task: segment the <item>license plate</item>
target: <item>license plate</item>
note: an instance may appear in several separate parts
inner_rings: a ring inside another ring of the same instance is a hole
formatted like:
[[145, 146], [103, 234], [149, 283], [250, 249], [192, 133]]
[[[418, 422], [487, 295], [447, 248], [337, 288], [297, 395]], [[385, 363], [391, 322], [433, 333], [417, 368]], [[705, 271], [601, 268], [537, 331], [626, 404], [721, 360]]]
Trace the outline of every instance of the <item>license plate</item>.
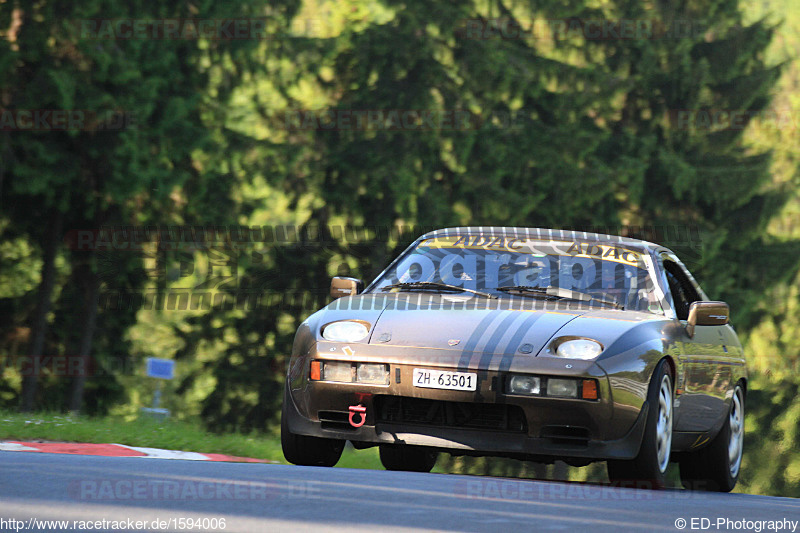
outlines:
[[476, 391], [477, 382], [477, 373], [471, 373], [422, 369], [414, 368], [413, 381], [415, 387], [454, 390]]

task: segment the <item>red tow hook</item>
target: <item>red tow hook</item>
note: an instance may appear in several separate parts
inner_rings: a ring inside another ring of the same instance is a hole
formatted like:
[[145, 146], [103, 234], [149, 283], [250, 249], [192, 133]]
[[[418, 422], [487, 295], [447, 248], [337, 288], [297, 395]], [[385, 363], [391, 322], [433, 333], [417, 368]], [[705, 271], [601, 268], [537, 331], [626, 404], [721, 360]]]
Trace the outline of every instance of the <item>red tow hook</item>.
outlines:
[[[356, 428], [360, 427], [365, 424], [366, 418], [366, 407], [359, 405], [353, 405], [349, 407], [349, 422], [352, 426]], [[360, 421], [355, 423], [354, 419], [354, 415], [360, 415]]]

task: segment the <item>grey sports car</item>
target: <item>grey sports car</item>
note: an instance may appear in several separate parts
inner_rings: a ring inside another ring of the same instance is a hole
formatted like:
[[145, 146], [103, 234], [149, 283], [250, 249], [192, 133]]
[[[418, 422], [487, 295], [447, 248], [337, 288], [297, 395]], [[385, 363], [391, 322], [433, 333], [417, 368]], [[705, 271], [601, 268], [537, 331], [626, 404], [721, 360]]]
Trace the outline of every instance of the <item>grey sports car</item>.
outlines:
[[689, 488], [730, 491], [738, 479], [742, 453], [747, 372], [740, 342], [729, 322], [728, 304], [710, 300], [671, 250], [649, 242], [600, 234], [527, 228], [465, 227], [434, 231], [421, 236], [364, 289], [357, 279], [336, 277], [331, 284], [332, 303], [310, 316], [298, 329], [288, 367], [282, 415], [282, 444], [286, 459], [294, 464], [332, 466], [338, 461], [346, 440], [359, 449], [379, 445], [382, 464], [388, 469], [430, 471], [439, 453], [498, 456], [545, 462], [559, 459], [578, 466], [606, 460], [611, 481], [644, 480], [655, 487], [663, 486], [669, 461], [678, 461], [683, 484]]

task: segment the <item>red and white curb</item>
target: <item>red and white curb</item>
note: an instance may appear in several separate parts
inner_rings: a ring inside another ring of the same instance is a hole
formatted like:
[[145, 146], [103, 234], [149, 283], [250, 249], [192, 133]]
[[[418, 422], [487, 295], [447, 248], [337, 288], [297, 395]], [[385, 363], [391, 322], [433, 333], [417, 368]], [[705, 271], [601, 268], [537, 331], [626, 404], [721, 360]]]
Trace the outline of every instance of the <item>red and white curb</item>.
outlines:
[[155, 459], [170, 459], [204, 461], [242, 462], [257, 463], [271, 463], [275, 461], [225, 455], [221, 454], [191, 452], [159, 449], [155, 448], [129, 446], [116, 444], [71, 443], [55, 442], [34, 442], [0, 441], [0, 451], [34, 452], [66, 454], [123, 457], [135, 457]]

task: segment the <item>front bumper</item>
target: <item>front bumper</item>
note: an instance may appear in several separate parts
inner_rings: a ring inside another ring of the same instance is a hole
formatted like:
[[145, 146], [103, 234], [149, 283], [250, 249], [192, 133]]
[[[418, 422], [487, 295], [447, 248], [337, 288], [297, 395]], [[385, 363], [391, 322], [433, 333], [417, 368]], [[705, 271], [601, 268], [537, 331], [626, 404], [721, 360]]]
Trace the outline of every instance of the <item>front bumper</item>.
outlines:
[[[498, 367], [481, 370], [470, 365], [466, 368], [438, 353], [435, 365], [427, 364], [418, 357], [414, 364], [400, 354], [395, 357], [378, 357], [373, 353], [361, 360], [368, 362], [385, 362], [390, 365], [390, 383], [386, 385], [308, 381], [308, 364], [311, 359], [331, 357], [326, 353], [312, 349], [310, 354], [295, 361], [295, 372], [287, 381], [288, 403], [284, 409], [290, 431], [297, 434], [347, 440], [363, 445], [374, 444], [402, 444], [427, 446], [459, 454], [490, 455], [535, 458], [629, 459], [637, 456], [644, 431], [647, 403], [640, 409], [615, 409], [607, 376], [601, 368], [592, 362], [577, 362], [569, 370], [561, 359], [531, 357], [503, 369]], [[507, 394], [504, 390], [505, 377], [511, 373], [523, 373], [564, 377], [597, 379], [599, 400], [534, 397]], [[414, 368], [430, 368], [478, 372], [477, 391], [454, 391], [415, 387], [412, 382]], [[364, 424], [354, 428], [349, 420], [351, 406], [366, 407]], [[464, 424], [459, 423], [476, 411], [481, 415], [480, 421]]]

